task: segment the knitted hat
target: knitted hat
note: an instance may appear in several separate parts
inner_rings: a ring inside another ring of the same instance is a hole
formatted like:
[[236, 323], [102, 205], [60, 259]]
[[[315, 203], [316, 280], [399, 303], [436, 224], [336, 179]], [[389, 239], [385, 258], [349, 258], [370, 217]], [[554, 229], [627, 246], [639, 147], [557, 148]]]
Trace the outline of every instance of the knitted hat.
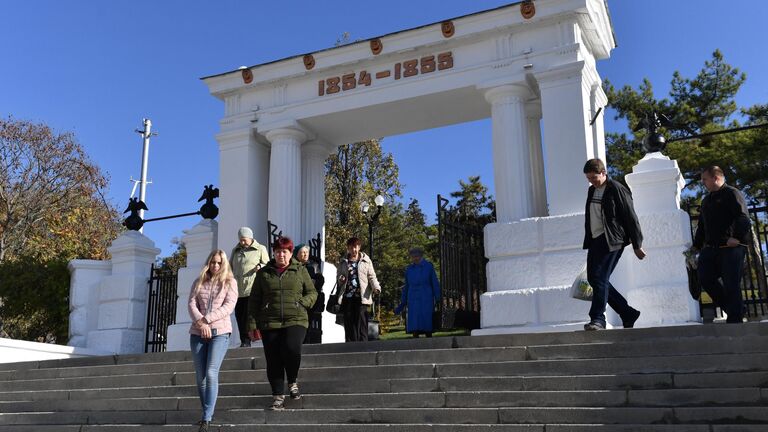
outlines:
[[309, 248], [307, 245], [302, 243], [298, 245], [294, 248], [293, 255], [298, 255], [298, 252], [303, 248]]
[[251, 228], [247, 227], [241, 227], [238, 232], [239, 239], [240, 238], [248, 238], [252, 239], [253, 237], [253, 232]]

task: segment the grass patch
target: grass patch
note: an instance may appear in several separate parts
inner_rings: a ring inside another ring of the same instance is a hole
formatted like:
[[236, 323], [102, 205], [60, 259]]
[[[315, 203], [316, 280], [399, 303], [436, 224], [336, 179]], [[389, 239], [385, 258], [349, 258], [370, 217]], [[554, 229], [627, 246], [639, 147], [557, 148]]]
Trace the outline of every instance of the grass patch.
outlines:
[[[414, 338], [411, 334], [405, 333], [405, 326], [398, 326], [394, 327], [391, 327], [387, 332], [380, 335], [380, 340], [393, 340]], [[433, 332], [433, 337], [460, 336], [465, 336], [470, 335], [470, 331], [466, 329], [460, 328], [458, 329], [443, 329]]]

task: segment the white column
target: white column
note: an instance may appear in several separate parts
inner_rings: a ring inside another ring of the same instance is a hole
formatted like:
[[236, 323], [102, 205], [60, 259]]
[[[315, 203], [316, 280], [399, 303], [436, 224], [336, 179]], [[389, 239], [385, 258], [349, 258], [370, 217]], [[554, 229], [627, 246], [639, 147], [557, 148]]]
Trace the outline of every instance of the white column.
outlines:
[[[301, 239], [295, 239], [296, 243], [300, 242], [304, 243], [320, 233], [324, 245], [325, 197], [324, 185], [325, 181], [325, 161], [329, 153], [326, 147], [318, 143], [305, 143], [302, 148], [302, 159], [301, 176], [302, 180], [301, 191], [301, 200], [302, 234]], [[324, 259], [324, 246], [321, 251], [321, 259]]]
[[524, 109], [525, 99], [529, 92], [527, 87], [522, 85], [505, 85], [488, 90], [485, 94], [485, 98], [492, 106], [492, 132], [497, 221], [501, 223], [516, 221], [534, 215], [534, 210], [531, 177], [530, 154], [528, 127]]
[[546, 191], [546, 184], [544, 164], [541, 134], [541, 106], [540, 102], [532, 102], [525, 105], [526, 118], [528, 123], [528, 129], [530, 152], [531, 178], [534, 208], [534, 212], [533, 216], [542, 217], [548, 215]]
[[589, 124], [590, 118], [590, 85], [584, 76], [583, 68], [592, 66], [585, 66], [583, 61], [561, 68], [536, 74], [541, 94], [543, 121], [543, 133], [546, 151], [547, 181], [547, 199], [550, 216], [583, 212], [587, 186], [583, 171], [583, 165], [589, 159], [596, 157], [591, 128]]
[[99, 287], [97, 329], [89, 332], [87, 339], [87, 347], [122, 354], [144, 352], [147, 300], [148, 294], [147, 285], [152, 264], [160, 251], [149, 238], [136, 231], [127, 231], [120, 235], [108, 249], [112, 257], [112, 274], [103, 278]]
[[258, 141], [251, 128], [218, 134], [216, 138], [219, 144], [220, 157], [219, 166], [219, 185], [217, 185], [220, 190], [218, 226], [220, 232], [218, 248], [228, 252], [233, 248], [237, 241], [237, 230], [244, 225], [253, 229], [255, 239], [264, 245], [267, 241], [267, 206], [269, 171], [269, 150], [266, 145]]
[[293, 128], [280, 128], [267, 131], [266, 136], [271, 145], [268, 209], [268, 219], [278, 226], [285, 236], [297, 239], [302, 236], [301, 223], [301, 146], [308, 136], [303, 131]]
[[[191, 323], [187, 305], [190, 292], [194, 283], [212, 250], [217, 248], [218, 223], [214, 220], [204, 219], [189, 230], [185, 230], [181, 241], [185, 246], [187, 253], [187, 259], [186, 266], [178, 270], [176, 320], [174, 325], [168, 326], [166, 351], [184, 351], [189, 350], [189, 331]], [[230, 343], [239, 345], [239, 338], [231, 338]], [[229, 255], [232, 248], [223, 250]], [[233, 335], [237, 330], [233, 328]]]

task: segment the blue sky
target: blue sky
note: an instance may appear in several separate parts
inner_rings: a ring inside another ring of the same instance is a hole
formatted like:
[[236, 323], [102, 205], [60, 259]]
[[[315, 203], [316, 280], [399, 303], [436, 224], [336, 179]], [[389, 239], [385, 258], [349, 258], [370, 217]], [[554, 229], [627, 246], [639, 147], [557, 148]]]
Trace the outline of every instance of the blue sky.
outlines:
[[[140, 176], [141, 138], [134, 131], [147, 116], [160, 136], [151, 139], [147, 218], [194, 211], [204, 184], [218, 184], [218, 153], [215, 138], [224, 105], [209, 94], [200, 77], [331, 47], [344, 31], [355, 41], [500, 6], [511, 1], [473, 0], [392, 0], [385, 2], [254, 1], [146, 0], [115, 1], [7, 0], [3, 2], [4, 23], [0, 30], [3, 59], [0, 65], [0, 115], [43, 122], [60, 131], [73, 131], [92, 159], [111, 176], [108, 197], [123, 211], [132, 186], [128, 178]], [[610, 59], [598, 62], [598, 72], [618, 86], [639, 84], [644, 76], [652, 80], [657, 95], [666, 95], [674, 69], [691, 78], [718, 47], [727, 61], [747, 73], [748, 78], [736, 100], [741, 107], [768, 102], [768, 60], [765, 45], [768, 41], [768, 2], [761, 0], [706, 1], [702, 0], [607, 0], [618, 44]], [[478, 173], [492, 190], [490, 120], [486, 120], [387, 138], [382, 143], [399, 164], [405, 199], [417, 198], [430, 219], [434, 216], [436, 195], [455, 191], [459, 180]], [[167, 255], [175, 249], [169, 240], [197, 222], [192, 218], [149, 223], [144, 231]], [[625, 128], [608, 115], [605, 129], [613, 131]]]

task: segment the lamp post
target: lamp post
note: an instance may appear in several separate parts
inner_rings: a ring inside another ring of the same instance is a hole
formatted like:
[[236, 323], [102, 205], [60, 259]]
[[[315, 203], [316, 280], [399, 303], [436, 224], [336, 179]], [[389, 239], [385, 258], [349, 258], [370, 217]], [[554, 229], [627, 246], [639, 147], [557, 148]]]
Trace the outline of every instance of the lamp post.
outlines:
[[382, 195], [377, 195], [374, 200], [374, 202], [377, 208], [375, 213], [369, 216], [370, 207], [367, 201], [363, 201], [361, 205], [361, 210], [365, 217], [368, 223], [369, 233], [369, 255], [372, 263], [374, 259], [373, 250], [373, 230], [376, 223], [380, 215], [381, 211], [383, 205], [385, 200]]

